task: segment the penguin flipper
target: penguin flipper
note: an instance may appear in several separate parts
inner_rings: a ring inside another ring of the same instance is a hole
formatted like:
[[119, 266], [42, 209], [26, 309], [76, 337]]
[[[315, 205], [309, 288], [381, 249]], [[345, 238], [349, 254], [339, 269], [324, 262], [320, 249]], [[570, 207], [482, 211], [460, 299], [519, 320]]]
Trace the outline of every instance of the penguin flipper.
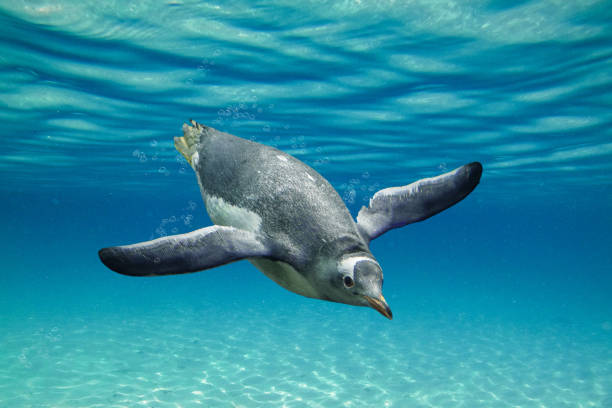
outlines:
[[423, 179], [402, 187], [392, 187], [378, 191], [370, 200], [368, 207], [362, 207], [357, 216], [358, 227], [364, 239], [369, 242], [391, 229], [401, 227], [408, 224], [424, 220], [450, 207], [465, 198], [479, 183], [482, 172], [482, 164], [474, 162], [460, 167], [450, 172], [435, 177]]
[[270, 255], [268, 248], [254, 233], [230, 227], [214, 225], [184, 234], [164, 237], [150, 241], [129, 245], [104, 248], [99, 251], [99, 256], [102, 262], [110, 269], [121, 274], [135, 276], [153, 276], [188, 273], [207, 269], [250, 257], [264, 257]]

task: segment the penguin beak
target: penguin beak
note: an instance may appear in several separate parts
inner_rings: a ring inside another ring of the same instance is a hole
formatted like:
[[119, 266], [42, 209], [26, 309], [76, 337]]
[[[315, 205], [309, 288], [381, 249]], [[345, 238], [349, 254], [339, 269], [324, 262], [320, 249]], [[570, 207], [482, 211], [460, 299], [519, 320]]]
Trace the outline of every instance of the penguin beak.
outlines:
[[369, 302], [372, 307], [384, 316], [391, 320], [392, 318], [392, 313], [387, 303], [382, 294], [378, 298], [374, 298], [366, 295], [364, 295], [365, 299]]

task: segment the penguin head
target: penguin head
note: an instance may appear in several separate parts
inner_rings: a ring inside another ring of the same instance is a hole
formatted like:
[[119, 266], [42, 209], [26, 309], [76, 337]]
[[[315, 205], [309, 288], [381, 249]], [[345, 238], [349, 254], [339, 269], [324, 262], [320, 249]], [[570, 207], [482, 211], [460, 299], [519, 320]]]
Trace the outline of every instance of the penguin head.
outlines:
[[378, 263], [371, 255], [362, 253], [344, 255], [336, 265], [336, 270], [332, 275], [332, 283], [333, 293], [330, 300], [355, 305], [368, 306], [373, 308], [389, 319], [392, 319], [392, 313], [387, 303], [382, 294], [383, 275], [381, 267]]

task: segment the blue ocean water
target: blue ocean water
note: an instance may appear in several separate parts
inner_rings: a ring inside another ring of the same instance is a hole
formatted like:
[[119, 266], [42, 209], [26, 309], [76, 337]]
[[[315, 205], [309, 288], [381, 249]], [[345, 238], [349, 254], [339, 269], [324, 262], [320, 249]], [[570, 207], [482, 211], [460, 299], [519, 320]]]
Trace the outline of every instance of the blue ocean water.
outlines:
[[[612, 3], [604, 1], [242, 1], [7, 1], [0, 4], [0, 222], [2, 226], [0, 281], [0, 407], [612, 407]], [[172, 145], [183, 123], [191, 118], [230, 133], [282, 149], [313, 167], [334, 185], [353, 214], [378, 190], [443, 173], [469, 161], [480, 160], [485, 168], [481, 184], [464, 201], [433, 218], [386, 233], [370, 246], [385, 271], [384, 293], [395, 315], [391, 322], [370, 309], [304, 298], [282, 289], [245, 261], [194, 274], [155, 278], [132, 278], [115, 274], [99, 263], [98, 248], [136, 242], [210, 225], [192, 170]]]

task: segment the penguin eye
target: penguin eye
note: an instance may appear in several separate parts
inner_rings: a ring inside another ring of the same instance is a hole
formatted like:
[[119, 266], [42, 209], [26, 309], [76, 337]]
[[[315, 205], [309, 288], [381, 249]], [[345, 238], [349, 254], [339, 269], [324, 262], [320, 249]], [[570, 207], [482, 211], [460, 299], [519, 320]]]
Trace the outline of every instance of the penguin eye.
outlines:
[[344, 285], [348, 288], [350, 288], [354, 286], [354, 282], [351, 276], [346, 275], [343, 279]]

